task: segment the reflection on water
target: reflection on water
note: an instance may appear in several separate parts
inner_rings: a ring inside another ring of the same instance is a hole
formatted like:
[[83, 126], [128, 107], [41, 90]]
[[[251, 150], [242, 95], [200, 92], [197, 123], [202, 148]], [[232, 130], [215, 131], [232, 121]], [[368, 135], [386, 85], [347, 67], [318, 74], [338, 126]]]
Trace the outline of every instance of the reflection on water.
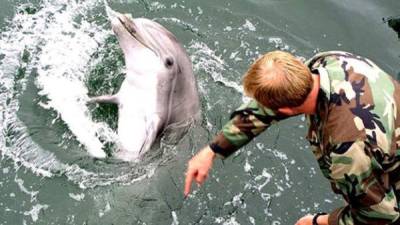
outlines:
[[[229, 113], [244, 100], [240, 79], [250, 63], [262, 53], [276, 49], [289, 51], [302, 58], [307, 58], [319, 51], [338, 49], [352, 51], [372, 59], [391, 74], [398, 74], [399, 41], [390, 28], [398, 32], [399, 17], [391, 17], [400, 6], [398, 0], [389, 0], [379, 4], [371, 0], [356, 0], [345, 4], [335, 1], [310, 0], [306, 3], [293, 0], [284, 1], [224, 0], [219, 1], [131, 0], [108, 1], [114, 10], [131, 13], [135, 17], [153, 18], [173, 32], [184, 45], [192, 59], [202, 103], [203, 122], [192, 129], [178, 144], [173, 146], [161, 142], [158, 151], [139, 164], [124, 163], [112, 159], [95, 160], [88, 156], [87, 149], [100, 147], [112, 152], [116, 123], [117, 109], [107, 106], [96, 108], [85, 103], [86, 96], [112, 93], [118, 89], [124, 73], [124, 64], [121, 52], [108, 24], [102, 0], [68, 1], [62, 0], [20, 1], [0, 2], [0, 109], [0, 150], [2, 157], [0, 161], [0, 214], [0, 224], [234, 224], [292, 224], [303, 214], [331, 210], [342, 202], [331, 193], [327, 182], [323, 178], [304, 138], [306, 126], [303, 117], [293, 118], [274, 126], [239, 152], [225, 161], [217, 160], [211, 175], [206, 184], [187, 199], [182, 197], [183, 177], [187, 160], [217, 132], [229, 117]], [[387, 24], [381, 22], [381, 18], [387, 18]]]

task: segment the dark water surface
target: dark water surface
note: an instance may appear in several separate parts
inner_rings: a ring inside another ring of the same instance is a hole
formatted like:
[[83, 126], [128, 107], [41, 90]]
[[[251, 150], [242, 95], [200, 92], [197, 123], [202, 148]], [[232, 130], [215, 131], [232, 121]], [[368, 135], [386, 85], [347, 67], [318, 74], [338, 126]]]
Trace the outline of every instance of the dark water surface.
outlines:
[[[305, 139], [306, 124], [303, 117], [292, 118], [272, 127], [239, 152], [225, 161], [217, 160], [206, 184], [187, 199], [183, 198], [183, 181], [187, 160], [200, 148], [205, 145], [227, 120], [231, 111], [242, 103], [241, 77], [251, 62], [262, 53], [276, 49], [289, 51], [300, 57], [307, 58], [320, 51], [331, 50], [345, 50], [368, 57], [394, 76], [400, 73], [400, 44], [396, 32], [390, 28], [386, 19], [400, 16], [400, 2], [396, 0], [344, 0], [255, 0], [183, 1], [118, 0], [108, 1], [113, 10], [130, 13], [135, 17], [145, 17], [154, 19], [172, 31], [184, 45], [192, 59], [202, 103], [202, 123], [196, 126], [176, 145], [164, 143], [142, 162], [135, 164], [123, 163], [112, 159], [94, 160], [88, 156], [87, 148], [101, 145], [110, 153], [114, 150], [113, 140], [116, 118], [116, 107], [85, 105], [86, 96], [116, 92], [125, 72], [122, 54], [105, 15], [104, 4], [102, 0], [18, 0], [2, 0], [0, 4], [0, 148], [0, 224], [146, 224], [150, 225], [207, 224], [241, 225], [250, 224], [294, 224], [296, 220], [305, 214], [331, 210], [344, 203], [340, 197], [333, 195], [327, 182], [322, 176]], [[101, 141], [93, 138], [96, 133]]]

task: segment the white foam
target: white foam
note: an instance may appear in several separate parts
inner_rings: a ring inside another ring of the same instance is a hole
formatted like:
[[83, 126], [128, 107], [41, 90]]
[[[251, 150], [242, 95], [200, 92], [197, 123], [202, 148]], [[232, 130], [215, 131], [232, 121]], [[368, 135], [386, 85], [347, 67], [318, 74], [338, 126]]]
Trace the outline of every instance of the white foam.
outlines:
[[244, 171], [247, 172], [252, 172], [250, 171], [254, 168], [253, 167], [249, 162], [247, 158], [246, 157], [246, 161], [244, 167]]
[[3, 168], [2, 172], [3, 170], [3, 174], [8, 174], [9, 172], [9, 168], [7, 167], [5, 168]]
[[35, 204], [37, 205], [34, 205], [30, 211], [24, 212], [24, 215], [28, 216], [32, 216], [31, 217], [34, 223], [35, 222], [37, 221], [39, 217], [39, 213], [43, 210], [46, 210], [49, 206], [50, 205], [42, 204], [44, 205], [40, 204]]
[[189, 50], [192, 52], [191, 59], [194, 64], [193, 66], [195, 71], [204, 70], [210, 75], [215, 82], [221, 82], [226, 86], [234, 89], [239, 93], [243, 94], [243, 87], [239, 84], [233, 81], [231, 81], [224, 77], [223, 74], [225, 71], [225, 62], [221, 57], [216, 55], [215, 51], [211, 49], [204, 43], [200, 42], [193, 41], [190, 43]]
[[196, 33], [197, 35], [199, 31], [199, 29], [195, 27], [195, 26], [191, 24], [181, 20], [177, 18], [171, 17], [164, 17], [160, 18], [160, 19], [167, 22], [171, 22], [176, 24], [182, 27], [187, 28], [192, 31]]
[[69, 193], [69, 196], [73, 199], [77, 201], [82, 201], [84, 199], [85, 195], [84, 193], [79, 194]]
[[21, 192], [22, 192], [30, 196], [31, 198], [31, 202], [35, 202], [36, 201], [37, 193], [38, 195], [39, 191], [29, 191], [24, 185], [24, 181], [16, 176], [14, 180], [17, 184]]
[[230, 217], [230, 218], [224, 221], [222, 225], [239, 225], [241, 224], [236, 221], [236, 217]]
[[111, 207], [109, 202], [108, 201], [104, 209], [101, 209], [99, 212], [99, 217], [103, 217], [105, 214], [111, 210]]
[[201, 15], [203, 14], [203, 10], [199, 7], [196, 7], [198, 11], [198, 14]]
[[259, 180], [265, 179], [264, 183], [257, 185], [256, 184], [256, 188], [260, 191], [271, 181], [272, 177], [272, 175], [268, 172], [266, 168], [264, 168], [262, 172], [262, 174], [261, 174], [257, 176], [256, 176], [254, 180], [257, 181], [261, 181]]
[[249, 216], [249, 220], [252, 225], [255, 225], [255, 221], [254, 217]]
[[244, 25], [242, 26], [246, 29], [247, 29], [251, 31], [256, 31], [256, 29], [255, 25], [248, 20], [246, 18], [246, 21]]
[[152, 2], [150, 5], [152, 11], [155, 10], [166, 9], [167, 7], [163, 4], [159, 2]]
[[[114, 133], [105, 123], [96, 123], [92, 121], [86, 104], [87, 92], [84, 82], [91, 67], [91, 63], [97, 64], [99, 62], [91, 61], [92, 54], [96, 52], [111, 31], [93, 23], [85, 22], [85, 16], [99, 4], [101, 0], [71, 1], [67, 3], [63, 0], [43, 0], [36, 14], [17, 13], [11, 21], [9, 27], [0, 34], [0, 54], [3, 58], [0, 63], [0, 108], [2, 112], [0, 116], [0, 150], [2, 155], [13, 160], [16, 168], [22, 166], [41, 176], [50, 177], [61, 174], [66, 176], [68, 180], [78, 184], [82, 188], [87, 188], [119, 182], [129, 184], [150, 176], [154, 173], [154, 165], [150, 165], [146, 168], [144, 173], [137, 174], [128, 171], [117, 176], [112, 173], [103, 173], [87, 171], [74, 164], [70, 165], [60, 162], [53, 153], [42, 149], [32, 140], [27, 129], [17, 116], [19, 105], [18, 98], [25, 88], [27, 80], [33, 69], [37, 69], [38, 76], [35, 83], [41, 90], [39, 94], [46, 96], [50, 101], [39, 104], [46, 108], [55, 110], [82, 144], [90, 151], [99, 151], [102, 147], [99, 137], [107, 141], [112, 141], [116, 138]], [[21, 67], [26, 69], [26, 77], [15, 81], [15, 72]], [[30, 58], [28, 64], [21, 60], [24, 51], [30, 53]], [[23, 183], [16, 180], [23, 192]], [[15, 91], [16, 84], [23, 89]]]
[[[88, 73], [88, 64], [93, 53], [96, 52], [100, 45], [104, 40], [108, 32], [92, 23], [89, 23], [83, 20], [78, 24], [73, 20], [82, 12], [85, 6], [83, 2], [82, 6], [78, 4], [67, 5], [65, 10], [55, 15], [53, 21], [47, 24], [46, 29], [42, 30], [41, 39], [47, 39], [42, 46], [42, 50], [38, 58], [38, 72], [37, 85], [42, 90], [38, 93], [45, 96], [49, 99], [47, 106], [57, 111], [63, 120], [79, 141], [86, 147], [90, 154], [96, 157], [103, 158], [106, 156], [102, 149], [103, 146], [98, 137], [103, 134], [98, 132], [100, 130], [113, 133], [105, 124], [96, 123], [91, 120], [89, 111], [86, 105], [88, 98], [87, 94], [88, 92], [84, 82]], [[113, 135], [102, 135], [107, 138]]]
[[175, 211], [172, 211], [171, 213], [173, 220], [171, 225], [179, 225], [179, 223], [177, 215]]
[[267, 39], [270, 44], [274, 44], [274, 47], [281, 50], [285, 51], [289, 51], [290, 49], [289, 45], [286, 44], [282, 39], [283, 38], [277, 37], [271, 37]]
[[[76, 7], [61, 12], [59, 8], [64, 6], [63, 1], [44, 1], [41, 9], [35, 15], [21, 14], [17, 14], [11, 22], [14, 26], [9, 30], [1, 34], [0, 45], [1, 46], [0, 53], [5, 55], [1, 69], [3, 71], [1, 75], [2, 87], [5, 91], [1, 93], [1, 105], [8, 110], [1, 119], [4, 130], [8, 126], [12, 126], [12, 128], [17, 129], [22, 133], [18, 139], [18, 145], [30, 145], [25, 140], [30, 138], [24, 135], [24, 128], [14, 114], [18, 110], [19, 106], [17, 101], [11, 97], [13, 89], [13, 79], [16, 68], [22, 65], [20, 57], [24, 51], [29, 51], [31, 54], [39, 51], [33, 48], [44, 44], [44, 50], [36, 57], [32, 59], [32, 63], [27, 68], [26, 74], [29, 74], [34, 67], [38, 67], [38, 71], [43, 71], [46, 66], [53, 66], [58, 67], [57, 62], [54, 66], [50, 63], [64, 60], [58, 64], [67, 64], [74, 57], [70, 54], [64, 54], [65, 58], [56, 57], [54, 54], [47, 58], [47, 64], [40, 65], [48, 51], [46, 48], [47, 43], [53, 44], [53, 52], [63, 48], [65, 43], [60, 43], [60, 40], [70, 39], [69, 35], [59, 35], [64, 31], [78, 30], [73, 27], [72, 17], [64, 14], [79, 13], [84, 7], [90, 7], [90, 3], [80, 5], [72, 4], [66, 7]], [[42, 73], [39, 72], [39, 84], [43, 77]], [[12, 99], [8, 106], [4, 107], [10, 99]], [[58, 20], [65, 21], [61, 24]], [[20, 82], [24, 83], [27, 81], [23, 80]], [[14, 158], [21, 158], [14, 155]], [[53, 75], [57, 78], [57, 73]], [[32, 146], [31, 150], [37, 146]], [[42, 91], [45, 95], [46, 90]], [[2, 143], [6, 142], [3, 138]], [[50, 74], [55, 71], [49, 71]], [[51, 18], [55, 19], [52, 22]], [[47, 172], [41, 171], [45, 174]]]
[[234, 29], [230, 26], [227, 26], [222, 30], [227, 31], [231, 31]]

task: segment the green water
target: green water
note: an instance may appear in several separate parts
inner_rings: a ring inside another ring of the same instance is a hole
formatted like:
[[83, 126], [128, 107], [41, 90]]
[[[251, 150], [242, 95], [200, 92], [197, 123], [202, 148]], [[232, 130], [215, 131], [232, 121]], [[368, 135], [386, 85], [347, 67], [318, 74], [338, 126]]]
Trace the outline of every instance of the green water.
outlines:
[[[44, 108], [38, 104], [50, 101], [40, 94], [41, 88], [37, 81], [47, 71], [57, 71], [54, 65], [69, 67], [60, 76], [72, 76], [81, 72], [84, 76], [82, 82], [90, 94], [114, 93], [118, 88], [123, 71], [122, 55], [105, 16], [102, 1], [91, 0], [17, 1], [5, 0], [0, 2], [0, 69], [0, 93], [11, 93], [0, 105], [3, 115], [1, 129], [2, 157], [0, 163], [0, 224], [146, 224], [150, 225], [205, 224], [294, 224], [296, 220], [305, 214], [331, 210], [344, 203], [341, 198], [332, 194], [328, 183], [322, 176], [304, 137], [307, 127], [302, 117], [292, 118], [272, 127], [237, 154], [224, 161], [217, 160], [207, 182], [187, 199], [183, 199], [183, 183], [187, 160], [200, 148], [206, 144], [228, 119], [229, 112], [241, 104], [240, 80], [249, 65], [259, 54], [276, 49], [287, 50], [301, 57], [308, 58], [318, 51], [331, 50], [345, 50], [368, 57], [389, 73], [395, 75], [400, 73], [400, 43], [396, 33], [381, 19], [399, 15], [400, 4], [398, 0], [375, 1], [371, 0], [336, 1], [332, 0], [261, 0], [179, 1], [121, 0], [108, 2], [114, 10], [131, 13], [135, 17], [153, 18], [174, 33], [186, 48], [192, 60], [201, 98], [203, 121], [195, 127], [175, 146], [162, 145], [163, 154], [154, 156], [140, 164], [123, 163], [113, 160], [93, 160], [71, 131], [68, 124], [59, 117], [57, 110]], [[50, 29], [56, 18], [73, 6], [78, 10], [77, 24], [72, 33], [56, 32], [65, 28], [61, 26]], [[93, 120], [105, 122], [115, 130], [116, 109], [111, 106], [88, 106]], [[105, 39], [96, 39], [97, 47], [90, 48], [86, 42], [73, 43], [71, 52], [66, 45], [78, 40], [89, 41], [104, 33]], [[20, 121], [25, 130], [17, 130], [16, 122], [4, 123], [6, 111]], [[67, 60], [56, 65], [56, 58], [46, 56], [54, 52], [68, 55]], [[78, 38], [85, 26], [99, 26], [86, 38]], [[33, 21], [32, 29], [24, 29], [18, 26], [17, 15], [23, 15], [23, 25]], [[44, 27], [37, 26], [32, 19], [45, 12]], [[16, 67], [8, 60], [13, 49], [18, 50], [15, 55]], [[5, 78], [12, 80], [13, 88], [5, 89]], [[87, 60], [83, 66], [74, 62], [74, 58]], [[96, 3], [84, 9], [83, 2]], [[16, 112], [11, 111], [13, 101], [17, 103]], [[83, 51], [89, 51], [89, 59], [84, 58]], [[45, 38], [35, 38], [42, 31]], [[3, 37], [11, 30], [11, 38]], [[47, 50], [52, 41], [57, 44]], [[68, 109], [69, 105], [61, 105], [61, 109]], [[112, 153], [112, 144], [106, 148]], [[66, 95], [73, 90], [64, 90]], [[34, 41], [25, 38], [33, 36]]]

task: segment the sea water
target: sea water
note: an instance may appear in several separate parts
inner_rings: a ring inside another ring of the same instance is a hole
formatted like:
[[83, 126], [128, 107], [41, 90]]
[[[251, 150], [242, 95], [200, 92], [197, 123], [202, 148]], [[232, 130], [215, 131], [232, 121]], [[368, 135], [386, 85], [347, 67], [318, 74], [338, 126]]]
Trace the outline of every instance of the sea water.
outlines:
[[369, 57], [392, 75], [399, 74], [399, 41], [396, 33], [381, 19], [397, 15], [400, 4], [397, 0], [381, 2], [360, 0], [340, 2], [336, 1], [259, 0], [183, 1], [115, 0], [107, 2], [114, 10], [156, 20], [174, 33], [186, 49], [192, 61], [202, 105], [202, 122], [196, 126], [177, 144], [163, 143], [141, 163], [121, 162], [110, 157], [104, 160], [94, 160], [90, 152], [105, 151], [109, 156], [115, 151], [117, 110], [115, 106], [86, 104], [89, 96], [116, 93], [124, 76], [124, 63], [122, 53], [108, 21], [103, 0], [5, 0], [0, 3], [0, 199], [0, 224], [223, 224], [227, 225], [246, 224], [294, 224], [297, 219], [305, 214], [331, 210], [344, 203], [339, 197], [332, 194], [328, 183], [322, 176], [305, 139], [306, 125], [303, 117], [295, 117], [273, 126], [240, 151], [224, 161], [216, 160], [209, 178], [202, 188], [194, 188], [194, 192], [187, 199], [183, 198], [184, 173], [188, 159], [209, 141], [229, 118], [229, 113], [246, 100], [241, 85], [241, 77], [251, 63], [263, 53], [277, 49], [288, 51], [303, 59], [324, 50], [345, 50]]

